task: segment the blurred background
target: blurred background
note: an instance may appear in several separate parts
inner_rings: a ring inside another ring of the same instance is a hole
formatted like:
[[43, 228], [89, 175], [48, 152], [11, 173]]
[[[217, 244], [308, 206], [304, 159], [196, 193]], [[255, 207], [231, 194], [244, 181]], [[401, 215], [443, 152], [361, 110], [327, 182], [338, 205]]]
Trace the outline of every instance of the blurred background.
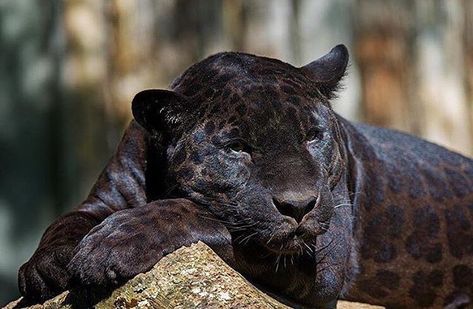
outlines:
[[44, 230], [54, 218], [80, 203], [114, 150], [125, 127], [131, 119], [130, 104], [133, 95], [144, 88], [155, 87], [166, 88], [172, 79], [193, 63], [217, 51], [237, 50], [278, 58], [297, 66], [304, 65], [327, 52], [338, 43], [345, 43], [351, 52], [351, 62], [344, 89], [334, 104], [335, 109], [348, 119], [407, 131], [467, 155], [473, 155], [473, 1], [463, 0], [439, 1], [431, 0], [276, 0], [270, 1], [218, 0], [174, 1], [128, 0], [112, 1], [102, 0], [30, 1], [0, 0], [0, 306], [18, 296], [16, 274], [19, 266], [31, 256]]

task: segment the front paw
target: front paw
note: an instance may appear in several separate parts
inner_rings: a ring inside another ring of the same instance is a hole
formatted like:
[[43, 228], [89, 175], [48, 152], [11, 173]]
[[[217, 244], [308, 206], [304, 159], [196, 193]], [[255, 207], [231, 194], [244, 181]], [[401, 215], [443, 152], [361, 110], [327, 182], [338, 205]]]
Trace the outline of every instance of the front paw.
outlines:
[[105, 219], [102, 223], [91, 230], [76, 248], [74, 256], [69, 264], [68, 269], [72, 276], [70, 286], [84, 288], [91, 292], [101, 290], [107, 290], [124, 282], [140, 273], [148, 271], [164, 256], [183, 246], [187, 246], [198, 241], [202, 241], [211, 247], [220, 255], [231, 260], [232, 255], [231, 244], [231, 239], [227, 229], [221, 223], [206, 219], [211, 215], [190, 201], [183, 199], [169, 199], [156, 201], [141, 207], [119, 211]]
[[18, 283], [21, 294], [27, 299], [29, 303], [40, 303], [57, 295], [66, 290], [70, 275], [66, 268], [67, 264], [71, 257], [75, 246], [63, 245], [51, 248], [46, 247], [41, 249], [34, 254], [29, 261], [21, 266], [19, 270]]
[[72, 276], [71, 281], [72, 287], [101, 288], [110, 288], [118, 285], [140, 273], [150, 270], [161, 258], [171, 246], [164, 244], [154, 230], [154, 224], [146, 224], [146, 217], [133, 217], [128, 214], [133, 210], [125, 210], [111, 216], [96, 227], [81, 241], [75, 250], [75, 254], [68, 266], [70, 272]]

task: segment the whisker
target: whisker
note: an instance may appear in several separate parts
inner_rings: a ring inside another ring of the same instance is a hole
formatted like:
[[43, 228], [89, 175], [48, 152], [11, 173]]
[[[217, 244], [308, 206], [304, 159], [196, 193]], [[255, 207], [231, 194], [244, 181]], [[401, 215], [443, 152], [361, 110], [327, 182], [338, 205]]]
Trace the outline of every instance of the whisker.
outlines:
[[352, 206], [352, 204], [350, 203], [345, 203], [343, 204], [339, 204], [335, 206], [334, 205], [334, 209], [345, 206]]
[[354, 197], [358, 195], [366, 195], [366, 193], [362, 192], [350, 192], [349, 195], [350, 197]]
[[304, 241], [303, 242], [304, 246], [307, 248], [310, 253], [313, 253], [313, 249]]
[[280, 253], [276, 259], [276, 267], [275, 272], [277, 273], [279, 268], [279, 264], [281, 256], [281, 255]]
[[[298, 251], [297, 256], [303, 255], [304, 251], [304, 249], [300, 243], [298, 245], [299, 250]], [[303, 243], [305, 244], [304, 240]]]
[[258, 234], [258, 232], [254, 232], [254, 233], [247, 235], [238, 242], [240, 244], [246, 245], [251, 238], [252, 237]]
[[275, 232], [273, 232], [270, 237], [268, 241], [267, 240], [266, 245], [270, 245], [269, 244], [275, 235]]

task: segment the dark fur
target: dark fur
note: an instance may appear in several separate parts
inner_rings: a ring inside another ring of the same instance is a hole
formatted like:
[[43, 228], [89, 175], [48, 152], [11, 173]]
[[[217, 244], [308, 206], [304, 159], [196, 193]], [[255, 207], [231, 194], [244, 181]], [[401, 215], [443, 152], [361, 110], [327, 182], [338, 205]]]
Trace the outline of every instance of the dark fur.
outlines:
[[139, 124], [132, 121], [115, 155], [98, 180], [88, 199], [73, 212], [58, 219], [46, 232], [35, 254], [19, 271], [19, 283], [22, 294], [34, 301], [44, 300], [73, 285], [96, 289], [110, 288], [150, 268], [163, 256], [179, 247], [202, 239], [231, 265], [259, 286], [284, 302], [297, 306], [332, 308], [339, 297], [403, 308], [455, 306], [469, 303], [473, 294], [473, 161], [443, 148], [402, 133], [350, 123], [333, 113], [329, 102], [345, 72], [348, 56], [344, 46], [338, 46], [327, 55], [302, 68], [297, 68], [277, 60], [238, 53], [221, 53], [208, 58], [190, 68], [171, 85], [172, 91], [148, 90], [137, 95], [133, 102], [133, 113]]

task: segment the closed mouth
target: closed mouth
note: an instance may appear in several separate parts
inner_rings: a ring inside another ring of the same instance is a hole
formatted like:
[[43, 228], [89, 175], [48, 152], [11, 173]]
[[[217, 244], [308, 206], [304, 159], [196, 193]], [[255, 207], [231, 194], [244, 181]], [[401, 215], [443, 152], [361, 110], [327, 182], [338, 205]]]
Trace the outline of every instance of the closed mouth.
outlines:
[[293, 235], [292, 237], [287, 240], [283, 242], [280, 241], [276, 243], [276, 242], [272, 243], [270, 242], [264, 245], [266, 248], [273, 253], [280, 255], [301, 255], [305, 252], [309, 251], [313, 251], [311, 244], [312, 243], [305, 240], [297, 235]]

